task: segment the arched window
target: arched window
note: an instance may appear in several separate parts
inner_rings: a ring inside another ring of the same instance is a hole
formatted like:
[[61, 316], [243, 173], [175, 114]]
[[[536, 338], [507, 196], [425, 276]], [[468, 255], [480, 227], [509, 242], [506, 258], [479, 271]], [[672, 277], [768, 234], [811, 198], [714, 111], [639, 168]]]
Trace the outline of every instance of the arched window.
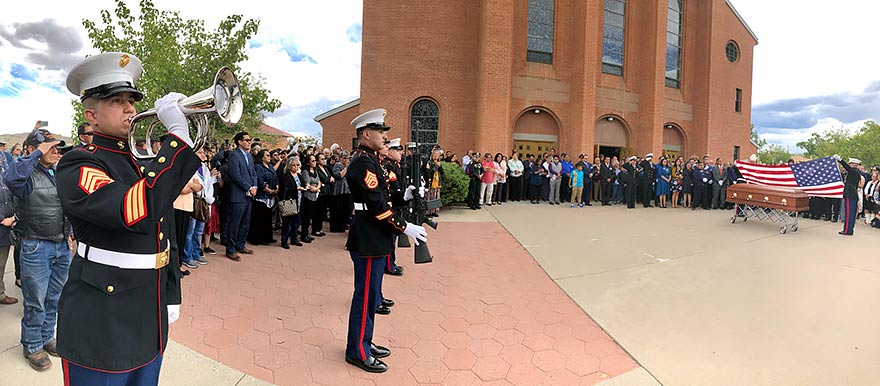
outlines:
[[667, 31], [666, 60], [666, 66], [665, 83], [667, 87], [680, 88], [681, 75], [682, 41], [681, 36], [682, 32], [683, 10], [683, 0], [668, 0]]
[[602, 72], [617, 75], [623, 75], [624, 53], [625, 19], [625, 9], [626, 5], [625, 0], [605, 0], [603, 43], [602, 66]]
[[435, 145], [439, 143], [439, 109], [436, 103], [428, 99], [423, 99], [416, 102], [413, 106], [411, 112], [411, 140], [420, 144], [420, 152], [425, 154]]
[[528, 34], [527, 61], [552, 64], [552, 58], [554, 38], [554, 0], [529, 0], [528, 19]]

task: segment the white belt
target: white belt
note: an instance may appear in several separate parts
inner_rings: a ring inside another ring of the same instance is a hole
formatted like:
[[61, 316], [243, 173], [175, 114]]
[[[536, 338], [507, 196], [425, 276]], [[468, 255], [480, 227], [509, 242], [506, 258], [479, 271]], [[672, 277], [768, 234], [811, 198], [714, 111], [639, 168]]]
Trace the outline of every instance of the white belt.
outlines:
[[161, 253], [143, 254], [126, 253], [111, 251], [89, 246], [83, 243], [79, 243], [77, 249], [78, 254], [88, 260], [93, 262], [125, 269], [157, 269], [166, 266], [169, 262], [169, 252], [167, 249]]
[[355, 210], [359, 210], [363, 211], [368, 209], [367, 208], [366, 204], [362, 203], [359, 203], [355, 202], [354, 204], [354, 208]]

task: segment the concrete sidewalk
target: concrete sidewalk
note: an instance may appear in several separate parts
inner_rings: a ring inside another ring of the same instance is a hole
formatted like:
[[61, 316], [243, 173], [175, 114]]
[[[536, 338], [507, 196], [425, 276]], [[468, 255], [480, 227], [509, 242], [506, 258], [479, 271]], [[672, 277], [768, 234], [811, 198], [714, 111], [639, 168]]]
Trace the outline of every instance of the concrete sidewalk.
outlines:
[[571, 209], [566, 206], [511, 204], [488, 209], [518, 239], [557, 283], [632, 356], [665, 386], [704, 385], [732, 386], [827, 385], [877, 385], [880, 368], [880, 309], [880, 259], [877, 252], [878, 231], [860, 223], [853, 238], [839, 235], [842, 224], [801, 219], [798, 233], [778, 234], [779, 226], [755, 221], [729, 223], [731, 211], [714, 211], [648, 208], [628, 210], [618, 206]]

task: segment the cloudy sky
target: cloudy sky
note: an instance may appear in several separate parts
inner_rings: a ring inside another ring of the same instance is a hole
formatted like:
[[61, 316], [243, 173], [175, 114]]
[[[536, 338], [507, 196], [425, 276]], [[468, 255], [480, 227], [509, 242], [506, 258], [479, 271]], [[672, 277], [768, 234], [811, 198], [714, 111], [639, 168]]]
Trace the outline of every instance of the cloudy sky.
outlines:
[[[731, 0], [759, 37], [754, 66], [753, 101], [753, 120], [763, 138], [796, 150], [794, 144], [813, 133], [835, 128], [857, 128], [867, 119], [880, 120], [880, 74], [876, 69], [880, 60], [880, 51], [877, 47], [876, 15], [880, 14], [880, 3], [863, 0], [840, 0], [833, 2], [821, 0]], [[242, 65], [246, 70], [262, 74], [274, 96], [282, 101], [283, 107], [268, 117], [267, 123], [289, 132], [319, 135], [321, 127], [312, 120], [315, 115], [358, 97], [361, 41], [362, 0], [293, 0], [282, 8], [268, 0], [231, 1], [217, 0], [207, 7], [201, 2], [154, 0], [157, 8], [179, 10], [184, 18], [202, 18], [211, 29], [227, 14], [238, 14], [261, 20], [260, 31], [249, 44], [249, 60]], [[90, 0], [91, 9], [87, 10], [76, 1], [42, 1], [40, 7], [9, 5], [0, 16], [0, 114], [4, 117], [0, 133], [27, 132], [38, 119], [50, 121], [50, 127], [59, 132], [68, 132], [72, 124], [70, 101], [73, 97], [64, 88], [65, 71], [87, 54], [95, 54], [80, 22], [85, 18], [97, 21], [100, 9], [114, 9], [112, 0]], [[125, 0], [133, 10], [137, 9], [136, 0]]]

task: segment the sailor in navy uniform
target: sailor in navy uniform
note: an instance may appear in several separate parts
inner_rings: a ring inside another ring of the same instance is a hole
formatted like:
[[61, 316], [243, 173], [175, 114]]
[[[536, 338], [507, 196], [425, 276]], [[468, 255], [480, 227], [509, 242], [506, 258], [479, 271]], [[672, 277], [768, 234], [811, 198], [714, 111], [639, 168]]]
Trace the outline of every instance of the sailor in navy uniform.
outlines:
[[186, 118], [178, 104], [184, 95], [172, 93], [156, 101], [157, 116], [169, 133], [156, 158], [149, 162], [139, 163], [132, 155], [127, 138], [131, 118], [136, 114], [134, 103], [143, 99], [143, 94], [133, 86], [142, 72], [141, 61], [133, 55], [118, 52], [95, 55], [74, 66], [67, 78], [67, 88], [82, 99], [84, 117], [94, 130], [94, 142], [66, 153], [58, 164], [57, 184], [63, 210], [72, 225], [79, 245], [59, 302], [57, 351], [63, 362], [65, 386], [117, 384], [142, 386], [157, 385], [162, 358], [167, 342], [169, 325], [179, 317], [181, 298], [179, 265], [170, 261], [168, 238], [173, 231], [170, 225], [172, 204], [201, 162], [193, 151]]
[[380, 358], [390, 355], [390, 349], [372, 343], [375, 313], [380, 299], [379, 293], [386, 260], [393, 250], [393, 235], [402, 233], [412, 238], [416, 246], [421, 241], [426, 241], [426, 232], [423, 227], [403, 221], [392, 209], [382, 185], [384, 172], [379, 160], [378, 151], [385, 147], [386, 131], [391, 128], [384, 124], [385, 109], [377, 109], [362, 113], [351, 122], [356, 129], [359, 146], [349, 166], [346, 177], [354, 203], [355, 215], [350, 228], [346, 245], [354, 266], [354, 292], [350, 311], [347, 342], [345, 354], [346, 362], [369, 372], [385, 372], [388, 367]]
[[850, 236], [853, 235], [856, 217], [859, 198], [860, 184], [863, 177], [857, 168], [861, 165], [861, 161], [855, 158], [850, 158], [848, 163], [843, 162], [842, 158], [838, 155], [833, 156], [842, 166], [846, 172], [845, 182], [844, 187], [842, 208], [844, 228], [838, 234]]

